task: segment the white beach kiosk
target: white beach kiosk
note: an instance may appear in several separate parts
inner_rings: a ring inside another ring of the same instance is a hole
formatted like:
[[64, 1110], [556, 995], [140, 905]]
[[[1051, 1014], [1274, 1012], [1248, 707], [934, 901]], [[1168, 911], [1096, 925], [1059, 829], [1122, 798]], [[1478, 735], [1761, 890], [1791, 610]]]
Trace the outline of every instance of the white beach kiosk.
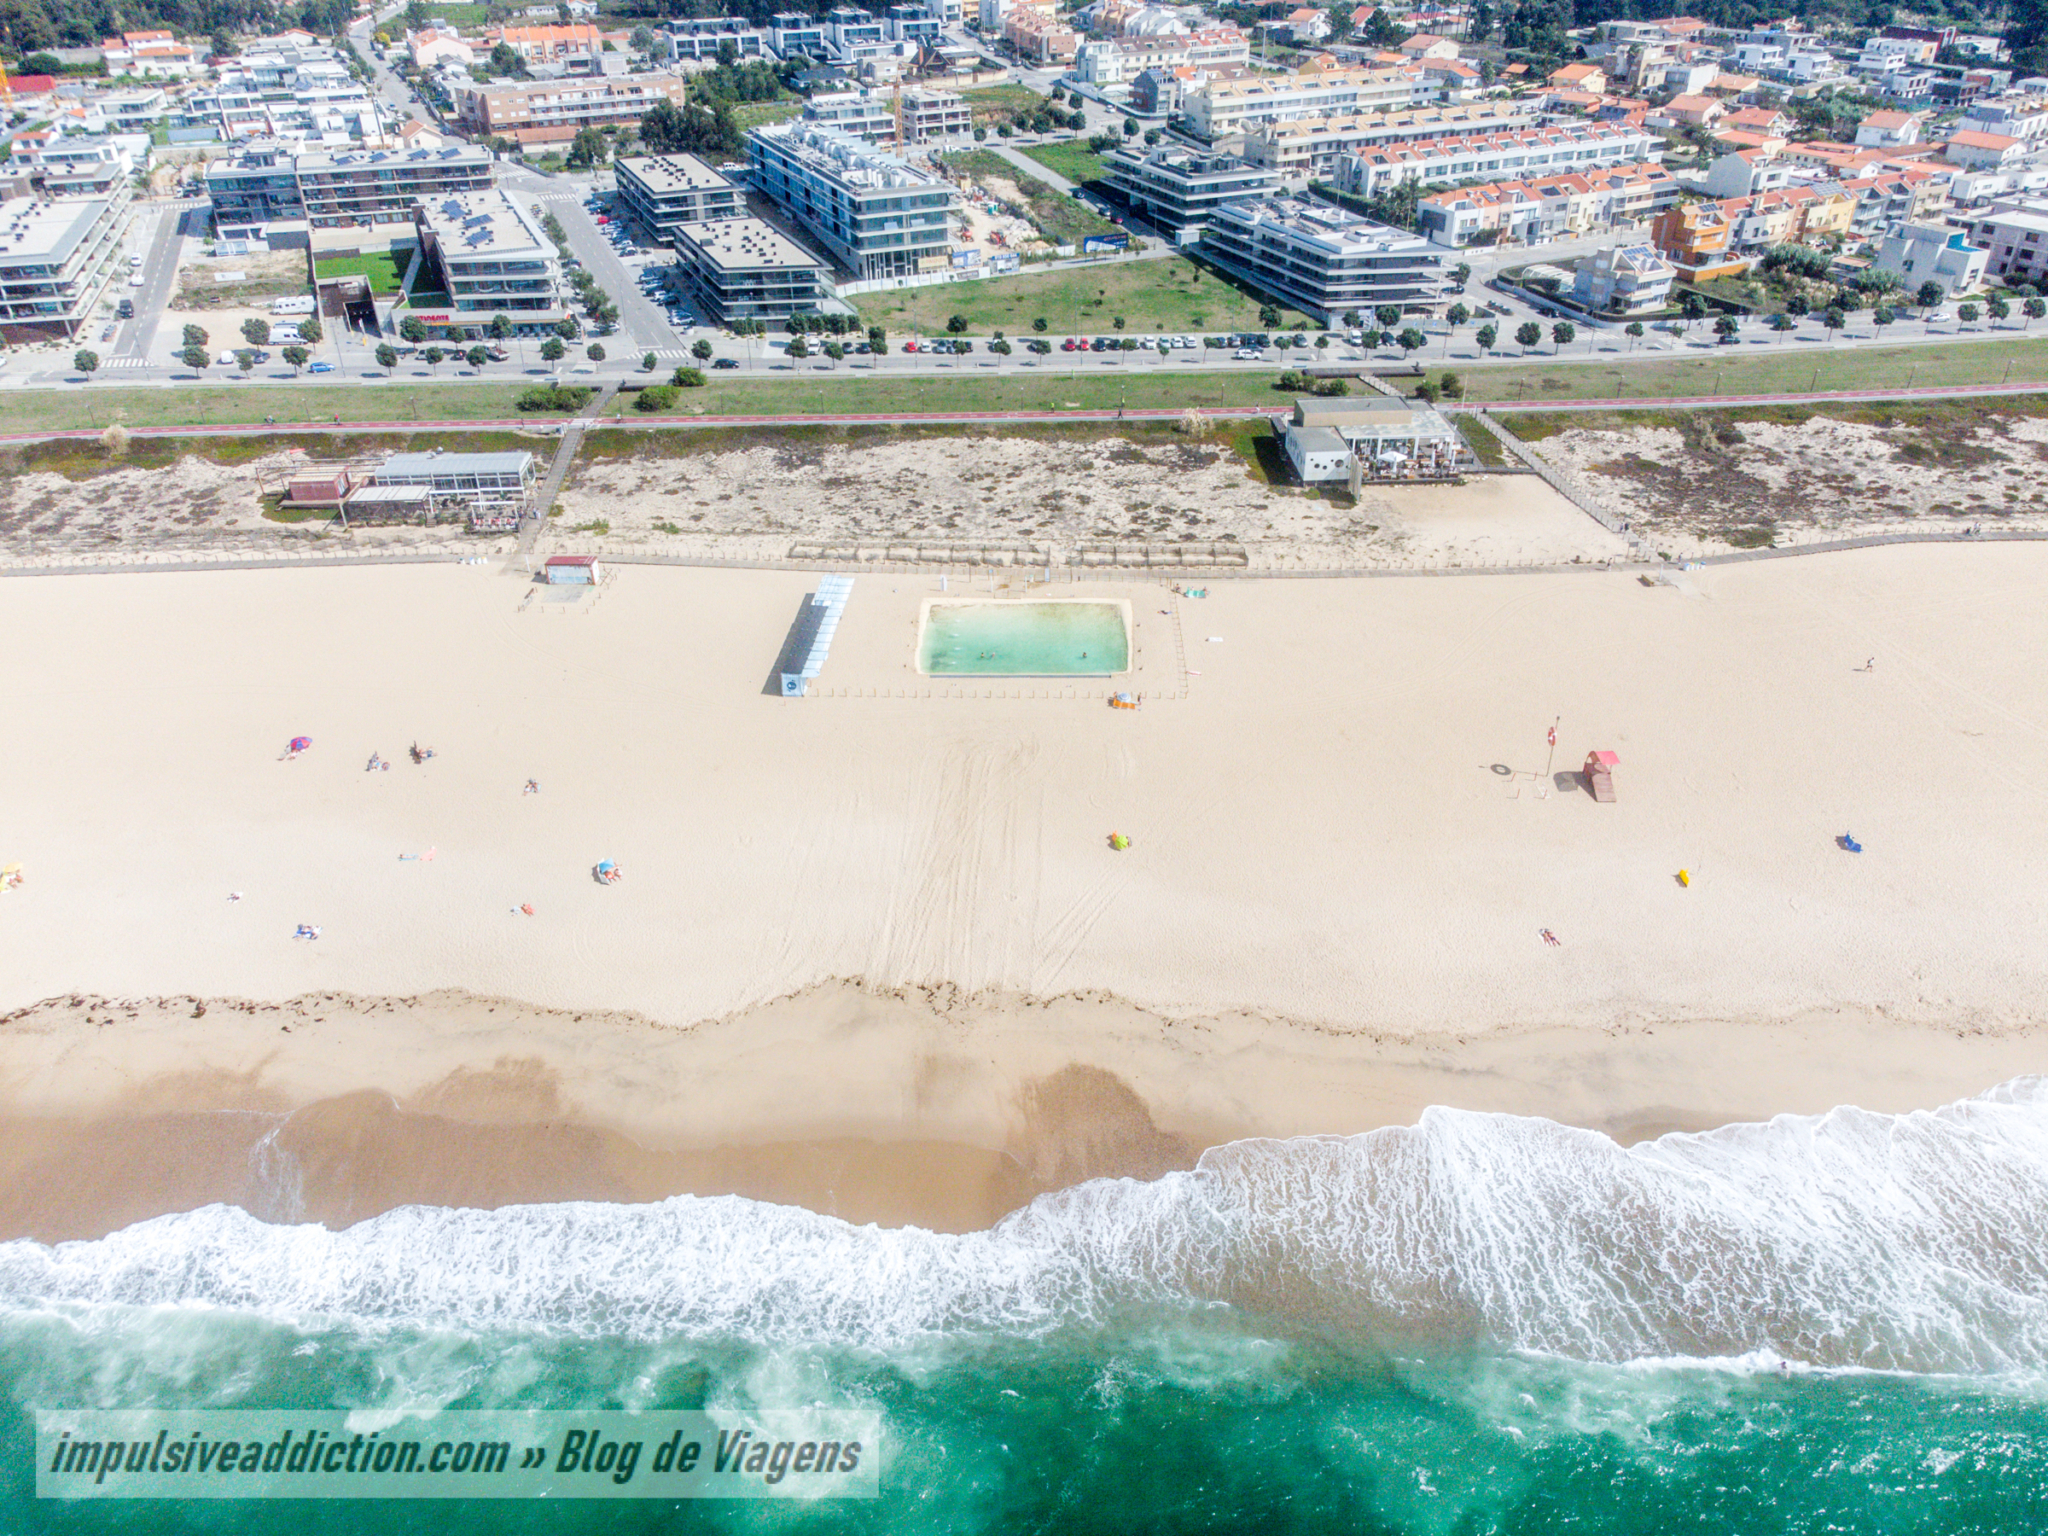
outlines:
[[801, 611], [788, 650], [791, 669], [781, 672], [781, 690], [784, 697], [803, 697], [822, 669], [851, 590], [854, 578], [843, 576], [824, 576], [819, 579], [817, 589]]

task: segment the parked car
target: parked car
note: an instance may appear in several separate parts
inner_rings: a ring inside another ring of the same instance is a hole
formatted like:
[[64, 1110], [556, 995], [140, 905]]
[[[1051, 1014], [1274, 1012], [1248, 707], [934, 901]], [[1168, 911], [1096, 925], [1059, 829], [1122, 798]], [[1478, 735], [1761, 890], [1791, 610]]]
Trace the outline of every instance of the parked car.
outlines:
[[1238, 349], [1234, 355], [1237, 360], [1258, 360], [1262, 354], [1255, 348], [1246, 347]]
[[734, 358], [721, 356], [714, 359], [713, 367], [720, 370], [737, 369], [741, 364]]
[[135, 313], [134, 301], [129, 298], [123, 298], [117, 308], [117, 318], [122, 319], [134, 318]]
[[324, 374], [336, 371], [335, 365], [324, 361], [310, 363], [307, 370], [311, 374]]
[[144, 275], [138, 268], [132, 271], [128, 280], [130, 286], [137, 287], [143, 286], [145, 281]]

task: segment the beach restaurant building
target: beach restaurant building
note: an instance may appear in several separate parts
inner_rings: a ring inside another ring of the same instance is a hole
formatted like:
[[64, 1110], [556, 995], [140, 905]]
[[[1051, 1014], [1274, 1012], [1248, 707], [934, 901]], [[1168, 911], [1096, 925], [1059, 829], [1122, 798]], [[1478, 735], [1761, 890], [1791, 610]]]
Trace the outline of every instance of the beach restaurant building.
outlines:
[[1400, 399], [1374, 396], [1361, 399], [1298, 398], [1291, 414], [1274, 417], [1272, 427], [1296, 476], [1306, 484], [1350, 479], [1355, 465], [1363, 478], [1430, 477], [1454, 473], [1466, 451], [1454, 426], [1438, 411]]

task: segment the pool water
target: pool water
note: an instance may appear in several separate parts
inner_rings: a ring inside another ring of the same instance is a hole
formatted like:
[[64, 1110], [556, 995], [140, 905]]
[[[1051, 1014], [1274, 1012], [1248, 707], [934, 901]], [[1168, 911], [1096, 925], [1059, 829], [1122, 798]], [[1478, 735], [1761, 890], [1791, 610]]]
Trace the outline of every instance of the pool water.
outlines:
[[1128, 603], [1103, 600], [965, 600], [927, 602], [917, 651], [919, 670], [929, 675], [1014, 676], [1104, 676], [1128, 670], [1130, 653]]

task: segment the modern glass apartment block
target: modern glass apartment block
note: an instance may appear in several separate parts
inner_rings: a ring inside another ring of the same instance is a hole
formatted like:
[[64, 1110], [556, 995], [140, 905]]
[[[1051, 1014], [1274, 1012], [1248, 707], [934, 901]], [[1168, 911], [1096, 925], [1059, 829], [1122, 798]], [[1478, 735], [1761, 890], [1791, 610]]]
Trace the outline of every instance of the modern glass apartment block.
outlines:
[[754, 187], [795, 220], [842, 269], [856, 279], [880, 279], [942, 269], [950, 264], [948, 215], [957, 197], [950, 184], [933, 174], [913, 167], [897, 156], [842, 133], [802, 123], [783, 123], [756, 128], [747, 135], [750, 173]]
[[675, 154], [625, 158], [616, 163], [616, 178], [625, 207], [642, 227], [662, 241], [672, 241], [680, 225], [739, 217], [746, 211], [741, 189], [693, 154]]
[[824, 296], [824, 266], [816, 257], [757, 218], [736, 218], [682, 225], [673, 232], [678, 266], [708, 317], [722, 325], [749, 319], [780, 322], [793, 314], [817, 311]]
[[495, 314], [506, 313], [518, 335], [536, 335], [550, 330], [565, 317], [557, 249], [526, 211], [502, 190], [440, 199], [423, 206], [418, 218], [422, 251], [440, 274], [448, 297], [445, 305], [413, 299], [407, 313], [417, 314], [432, 330], [451, 335], [468, 328], [487, 326]]
[[1213, 210], [1199, 246], [1204, 256], [1257, 289], [1317, 319], [1333, 323], [1347, 311], [1392, 304], [1406, 308], [1430, 306], [1439, 298], [1441, 251], [1424, 238], [1310, 199], [1277, 198], [1224, 204]]
[[317, 152], [298, 155], [293, 164], [306, 219], [316, 228], [411, 222], [414, 207], [450, 196], [490, 191], [495, 170], [490, 152], [478, 146], [460, 145], [435, 149]]
[[1105, 158], [1105, 179], [1110, 189], [1149, 220], [1175, 232], [1200, 229], [1218, 205], [1231, 201], [1272, 196], [1281, 190], [1280, 173], [1250, 164], [1233, 155], [1199, 152], [1177, 147], [1164, 147], [1149, 151], [1118, 148]]
[[256, 141], [243, 146], [229, 156], [206, 164], [205, 183], [217, 231], [225, 238], [236, 238], [244, 231], [305, 217], [291, 147], [274, 141]]
[[12, 344], [46, 340], [66, 340], [80, 336], [117, 271], [125, 275], [126, 265], [117, 259], [130, 214], [131, 186], [124, 179], [104, 198], [10, 198], [0, 203], [0, 339]]

